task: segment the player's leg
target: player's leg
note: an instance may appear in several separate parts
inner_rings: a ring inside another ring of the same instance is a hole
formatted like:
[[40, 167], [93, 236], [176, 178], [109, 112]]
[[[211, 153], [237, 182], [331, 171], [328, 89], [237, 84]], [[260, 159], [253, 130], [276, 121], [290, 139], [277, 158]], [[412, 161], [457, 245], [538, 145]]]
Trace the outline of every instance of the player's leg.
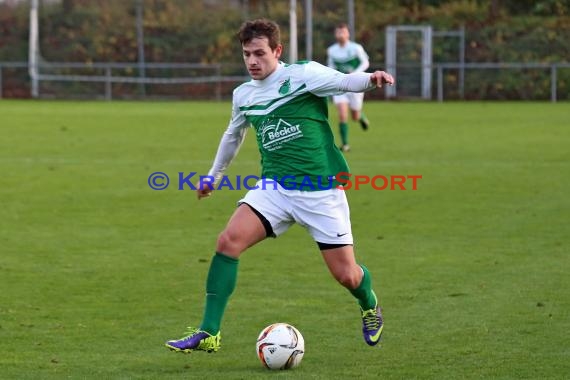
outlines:
[[255, 244], [265, 239], [271, 233], [271, 227], [268, 222], [259, 212], [249, 205], [245, 203], [241, 203], [234, 212], [227, 225], [217, 238], [216, 251], [221, 254], [237, 260], [243, 251]]
[[216, 246], [216, 252], [210, 264], [206, 285], [206, 299], [202, 323], [198, 329], [192, 328], [180, 339], [168, 341], [165, 345], [171, 350], [181, 352], [190, 352], [194, 350], [201, 350], [211, 352], [217, 351], [220, 346], [220, 327], [227, 303], [236, 286], [239, 261], [239, 257], [244, 250], [267, 237], [268, 231], [264, 222], [248, 204], [241, 204], [234, 212], [223, 232], [219, 235]]
[[367, 268], [357, 263], [354, 255], [350, 218], [350, 211], [345, 192], [339, 189], [330, 189], [321, 191], [305, 192], [294, 202], [294, 212], [297, 222], [306, 227], [311, 235], [317, 243], [324, 259], [333, 277], [342, 285], [347, 288], [358, 301], [361, 309], [363, 324], [363, 332], [365, 340], [369, 345], [376, 345], [380, 338], [383, 327], [381, 312], [376, 296], [372, 289], [371, 276]]
[[345, 152], [350, 150], [348, 137], [349, 129], [348, 122], [348, 118], [349, 102], [347, 94], [343, 94], [339, 95], [333, 96], [333, 101], [335, 104], [337, 109], [339, 121], [339, 131], [341, 139], [341, 144], [340, 149]]
[[366, 343], [372, 346], [377, 344], [380, 340], [383, 329], [383, 320], [377, 297], [372, 288], [371, 276], [367, 268], [363, 265], [357, 264], [352, 245], [326, 244], [318, 243], [325, 261], [333, 277], [342, 285], [349, 290], [352, 295], [357, 299], [360, 306], [363, 325], [363, 335]]
[[360, 124], [362, 129], [366, 131], [369, 127], [369, 121], [365, 115], [362, 111], [364, 97], [364, 93], [350, 93], [349, 106], [350, 106], [351, 116], [353, 121], [358, 121]]
[[239, 206], [234, 212], [223, 232], [219, 235], [216, 246], [216, 252], [211, 262], [206, 285], [206, 301], [202, 323], [198, 329], [193, 328], [181, 339], [169, 341], [165, 345], [172, 350], [187, 353], [197, 349], [210, 352], [219, 350], [220, 344], [220, 327], [227, 303], [235, 288], [237, 277], [239, 257], [247, 248], [270, 236], [276, 236], [286, 231], [292, 222], [289, 220], [278, 191], [266, 190], [258, 185], [258, 189], [249, 191], [243, 199], [239, 201]]
[[242, 203], [234, 212], [227, 225], [217, 239], [216, 252], [211, 262], [206, 285], [206, 303], [203, 318], [200, 329], [214, 335], [219, 332], [222, 318], [228, 301], [236, 286], [239, 260], [239, 256], [249, 247], [263, 240], [268, 236], [272, 234], [271, 227], [267, 225], [267, 221], [250, 206]]

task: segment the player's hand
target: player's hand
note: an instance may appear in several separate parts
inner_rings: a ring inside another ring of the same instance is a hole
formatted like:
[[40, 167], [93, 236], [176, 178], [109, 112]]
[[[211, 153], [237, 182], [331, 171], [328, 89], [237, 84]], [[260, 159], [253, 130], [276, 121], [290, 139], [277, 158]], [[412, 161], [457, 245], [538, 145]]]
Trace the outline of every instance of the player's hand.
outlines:
[[208, 197], [212, 195], [213, 188], [213, 184], [212, 184], [208, 182], [203, 182], [201, 187], [197, 189], [197, 196], [199, 201], [203, 198]]
[[395, 81], [392, 75], [383, 71], [375, 71], [375, 72], [371, 74], [371, 79], [370, 77], [371, 82], [377, 86], [379, 88], [380, 88], [385, 84], [387, 84], [391, 86], [395, 83]]

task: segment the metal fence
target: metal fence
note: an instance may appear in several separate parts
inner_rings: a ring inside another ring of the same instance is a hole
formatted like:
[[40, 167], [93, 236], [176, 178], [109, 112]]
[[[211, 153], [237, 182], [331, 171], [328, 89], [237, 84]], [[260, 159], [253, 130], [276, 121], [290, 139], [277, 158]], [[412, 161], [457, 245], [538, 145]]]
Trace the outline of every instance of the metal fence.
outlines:
[[[115, 98], [164, 98], [173, 97], [177, 98], [192, 97], [193, 91], [187, 88], [183, 88], [178, 91], [171, 90], [158, 92], [147, 91], [147, 86], [171, 85], [179, 87], [186, 85], [208, 85], [205, 97], [220, 100], [228, 95], [223, 92], [226, 83], [231, 85], [250, 79], [241, 72], [242, 65], [237, 68], [235, 64], [165, 63], [146, 63], [142, 72], [138, 63], [120, 63], [116, 62], [102, 63], [89, 63], [67, 62], [63, 63], [45, 62], [38, 65], [38, 74], [30, 77], [28, 73], [29, 66], [27, 62], [0, 62], [0, 97], [4, 94], [5, 69], [20, 69], [20, 83], [25, 70], [26, 82], [25, 86], [30, 87], [30, 96], [41, 98], [51, 97], [62, 98], [100, 98], [108, 100]], [[136, 85], [128, 90], [117, 88], [125, 84]], [[60, 84], [59, 88], [49, 85], [54, 83]]]
[[[38, 97], [43, 98], [75, 98], [112, 100], [117, 99], [206, 99], [219, 100], [231, 98], [232, 89], [241, 83], [250, 79], [245, 73], [242, 64], [154, 63], [146, 63], [144, 76], [140, 76], [138, 63], [112, 63], [43, 63], [39, 65], [38, 84]], [[520, 75], [521, 70], [531, 70], [544, 73], [542, 81], [548, 81], [548, 94], [537, 90], [533, 94], [524, 89], [525, 94], [517, 99], [549, 100], [553, 102], [561, 100], [570, 100], [570, 63], [436, 63], [428, 66], [416, 65], [402, 65], [408, 68], [416, 67], [418, 71], [428, 69], [435, 78], [431, 91], [432, 98], [438, 101], [467, 99], [484, 100], [494, 98], [482, 90], [475, 94], [472, 88], [483, 88], [497, 83], [501, 77], [482, 74], [475, 77], [475, 73], [495, 71], [502, 72], [502, 77]], [[28, 62], [0, 62], [0, 97], [27, 97], [31, 97], [32, 81], [28, 73]], [[421, 93], [415, 94], [397, 92], [395, 97], [400, 99], [420, 97]], [[366, 97], [379, 99], [387, 97], [380, 93], [371, 94]], [[18, 95], [14, 96], [14, 91], [6, 92], [7, 88], [19, 87]], [[526, 80], [533, 81], [522, 74], [521, 84]], [[447, 74], [456, 72], [455, 77], [450, 80]], [[405, 82], [406, 77], [399, 77], [396, 81]], [[559, 74], [563, 69], [565, 74], [562, 79]], [[518, 98], [511, 95], [504, 98]]]
[[[550, 77], [550, 102], [558, 102], [558, 73], [560, 69], [570, 69], [570, 63], [556, 63], [552, 64], [542, 63], [466, 63], [462, 64], [454, 63], [435, 64], [435, 70], [437, 74], [437, 100], [441, 103], [444, 99], [444, 70], [458, 70], [463, 73], [466, 70], [525, 70], [529, 69], [548, 70]], [[463, 83], [459, 80], [461, 98], [464, 97]]]
[[[39, 74], [37, 78], [39, 82], [80, 82], [104, 83], [104, 98], [110, 101], [113, 97], [113, 84], [137, 84], [139, 89], [139, 95], [146, 96], [146, 85], [175, 85], [198, 84], [210, 84], [214, 86], [212, 96], [217, 100], [223, 99], [222, 88], [224, 83], [232, 83], [241, 82], [250, 79], [243, 75], [222, 75], [223, 64], [175, 63], [146, 63], [141, 75], [136, 76], [118, 75], [113, 75], [113, 70], [119, 70], [135, 72], [140, 71], [140, 65], [128, 63], [96, 63], [87, 65], [79, 63], [51, 63], [47, 65], [42, 65], [42, 69], [46, 71], [50, 69], [79, 69], [102, 70], [104, 75], [56, 74]], [[151, 77], [145, 75], [154, 70], [178, 71], [183, 70], [210, 71], [210, 75], [159, 77]]]

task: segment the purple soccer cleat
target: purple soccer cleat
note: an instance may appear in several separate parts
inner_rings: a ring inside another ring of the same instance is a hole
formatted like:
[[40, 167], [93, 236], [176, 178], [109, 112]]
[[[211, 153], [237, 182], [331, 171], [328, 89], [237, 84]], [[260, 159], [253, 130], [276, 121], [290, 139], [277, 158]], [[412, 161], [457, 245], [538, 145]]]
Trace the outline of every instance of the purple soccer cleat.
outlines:
[[177, 340], [172, 340], [165, 343], [166, 347], [173, 351], [187, 353], [198, 350], [209, 352], [215, 352], [219, 351], [221, 336], [219, 331], [216, 335], [212, 335], [207, 332], [194, 328], [189, 327], [185, 336]]
[[383, 320], [380, 306], [375, 306], [377, 307], [372, 309], [366, 310], [361, 310], [362, 315], [363, 327], [363, 333], [364, 339], [368, 345], [373, 346], [377, 345], [380, 341], [383, 330]]

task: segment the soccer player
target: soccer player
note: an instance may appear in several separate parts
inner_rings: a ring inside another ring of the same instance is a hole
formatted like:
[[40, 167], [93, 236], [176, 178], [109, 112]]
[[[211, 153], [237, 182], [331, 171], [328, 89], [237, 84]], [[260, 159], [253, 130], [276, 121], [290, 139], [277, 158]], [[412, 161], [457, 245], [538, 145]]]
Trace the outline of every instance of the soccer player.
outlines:
[[[228, 300], [235, 288], [240, 255], [248, 248], [267, 238], [280, 236], [295, 222], [305, 227], [315, 240], [331, 273], [338, 282], [349, 290], [360, 305], [364, 339], [368, 345], [377, 345], [383, 330], [381, 310], [371, 284], [371, 275], [366, 267], [356, 263], [347, 199], [344, 191], [335, 185], [339, 182], [333, 177], [340, 172], [350, 172], [342, 154], [336, 146], [328, 120], [328, 109], [326, 97], [341, 92], [360, 92], [395, 83], [392, 76], [384, 72], [344, 74], [315, 62], [300, 63], [287, 65], [279, 61], [283, 49], [278, 24], [266, 19], [244, 22], [238, 34], [246, 67], [252, 79], [234, 89], [231, 121], [222, 138], [214, 161], [209, 173], [213, 180], [197, 190], [198, 199], [210, 196], [215, 185], [222, 177], [224, 171], [238, 152], [249, 126], [254, 128], [262, 160], [262, 176], [257, 189], [249, 190], [236, 208], [227, 225], [217, 239], [216, 252], [211, 262], [207, 278], [205, 307], [202, 321], [198, 328], [190, 328], [186, 335], [179, 339], [166, 342], [166, 346], [173, 351], [184, 352], [199, 350], [214, 352], [220, 348], [220, 325]], [[327, 179], [336, 186], [324, 186], [323, 178]]]
[[[335, 31], [335, 38], [337, 42], [327, 49], [327, 62], [328, 66], [343, 73], [349, 73], [364, 72], [369, 66], [369, 57], [361, 45], [350, 40], [350, 34], [347, 24], [341, 23], [336, 26]], [[347, 92], [342, 94], [334, 95], [333, 100], [337, 108], [339, 119], [339, 129], [342, 143], [340, 149], [344, 152], [348, 152], [350, 149], [348, 138], [349, 131], [348, 120], [348, 109], [350, 108], [352, 119], [359, 122], [363, 130], [367, 130], [369, 126], [369, 122], [362, 112], [362, 108], [364, 96], [364, 92]]]

